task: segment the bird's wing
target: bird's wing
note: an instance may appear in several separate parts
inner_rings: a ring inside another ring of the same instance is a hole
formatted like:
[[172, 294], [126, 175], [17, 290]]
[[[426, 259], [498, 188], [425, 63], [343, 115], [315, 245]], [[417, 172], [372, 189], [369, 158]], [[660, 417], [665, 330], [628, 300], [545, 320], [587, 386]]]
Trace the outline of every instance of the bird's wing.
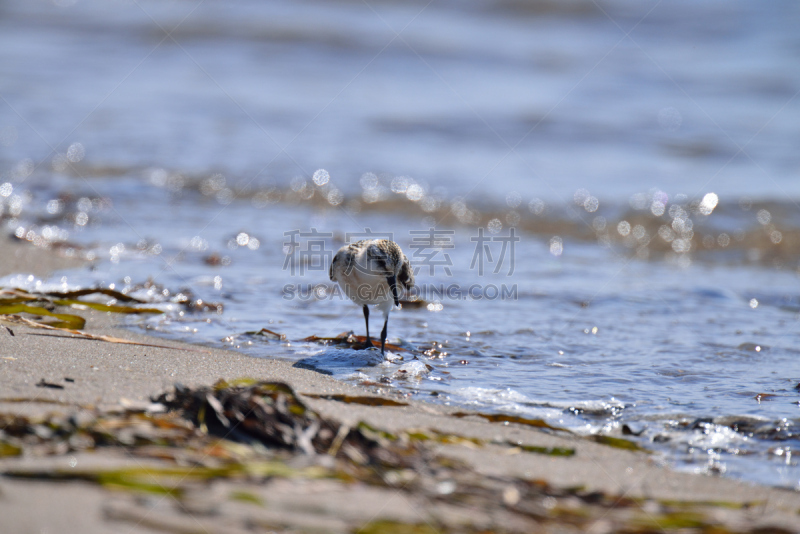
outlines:
[[401, 267], [397, 277], [398, 282], [407, 289], [410, 289], [414, 287], [415, 283], [414, 275], [408, 259], [404, 254], [403, 259]]
[[337, 261], [338, 256], [335, 256], [332, 261], [329, 267], [329, 278], [330, 280], [335, 282], [334, 267]]

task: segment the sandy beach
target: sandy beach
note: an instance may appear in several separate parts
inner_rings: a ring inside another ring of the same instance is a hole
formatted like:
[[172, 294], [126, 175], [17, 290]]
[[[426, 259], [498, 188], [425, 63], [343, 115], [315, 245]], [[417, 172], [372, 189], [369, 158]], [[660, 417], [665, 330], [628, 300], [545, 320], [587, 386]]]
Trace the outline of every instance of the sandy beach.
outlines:
[[[230, 476], [218, 471], [203, 477], [193, 476], [209, 468], [205, 460], [142, 452], [136, 443], [81, 448], [73, 442], [52, 448], [32, 447], [0, 458], [0, 514], [3, 532], [182, 532], [504, 532], [619, 531], [788, 532], [800, 530], [800, 496], [794, 492], [744, 483], [722, 477], [676, 473], [646, 451], [629, 451], [568, 433], [514, 422], [492, 422], [476, 414], [466, 415], [456, 408], [410, 400], [379, 387], [355, 387], [287, 363], [152, 338], [118, 326], [118, 319], [107, 312], [70, 310], [87, 318], [86, 333], [116, 337], [160, 347], [104, 342], [13, 323], [0, 333], [0, 412], [6, 421], [47, 421], [84, 420], [83, 425], [148, 413], [152, 400], [178, 383], [189, 389], [244, 377], [288, 384], [312, 411], [344, 428], [367, 428], [382, 434], [389, 444], [402, 441], [401, 436], [438, 436], [419, 443], [427, 463], [419, 470], [381, 471], [381, 482], [317, 474], [335, 472], [330, 455], [310, 455], [295, 451], [269, 460], [287, 471], [269, 476]], [[0, 274], [27, 272], [40, 274], [75, 265], [47, 252], [6, 240], [0, 260]], [[151, 474], [155, 486], [115, 484], [99, 475], [127, 470]], [[185, 469], [165, 482], [158, 470]], [[38, 442], [46, 444], [53, 437], [41, 434]], [[195, 439], [203, 440], [203, 429], [195, 429]], [[364, 398], [383, 399], [368, 405]], [[253, 452], [237, 451], [242, 458]]]

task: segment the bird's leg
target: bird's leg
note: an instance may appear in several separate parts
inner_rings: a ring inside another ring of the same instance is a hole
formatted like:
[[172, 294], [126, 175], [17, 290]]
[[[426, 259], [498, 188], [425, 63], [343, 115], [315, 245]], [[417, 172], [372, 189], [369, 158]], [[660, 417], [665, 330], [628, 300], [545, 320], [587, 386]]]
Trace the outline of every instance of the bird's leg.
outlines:
[[399, 299], [397, 285], [396, 276], [393, 274], [387, 277], [387, 282], [390, 288], [395, 306], [399, 306]]
[[387, 314], [381, 334], [381, 354], [385, 356], [385, 344], [387, 336], [388, 316], [388, 314]]
[[363, 313], [365, 318], [366, 328], [366, 348], [372, 347], [372, 344], [369, 332], [369, 309], [366, 303], [363, 307]]

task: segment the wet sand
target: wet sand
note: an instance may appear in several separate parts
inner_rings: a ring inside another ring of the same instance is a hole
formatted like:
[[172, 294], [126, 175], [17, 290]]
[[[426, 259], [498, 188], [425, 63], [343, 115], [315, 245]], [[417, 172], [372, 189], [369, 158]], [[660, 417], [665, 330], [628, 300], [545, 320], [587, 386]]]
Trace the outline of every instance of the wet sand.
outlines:
[[[240, 532], [251, 531], [324, 532], [379, 532], [397, 528], [391, 532], [558, 531], [589, 530], [603, 533], [624, 526], [642, 531], [717, 526], [734, 532], [769, 527], [800, 531], [800, 494], [714, 476], [677, 473], [661, 465], [651, 454], [623, 450], [565, 433], [543, 431], [529, 426], [488, 422], [478, 416], [454, 417], [457, 409], [389, 395], [407, 406], [370, 406], [306, 397], [302, 394], [380, 396], [378, 389], [352, 386], [285, 362], [251, 358], [237, 353], [156, 339], [119, 327], [117, 318], [103, 312], [70, 310], [88, 318], [85, 331], [159, 345], [166, 348], [118, 344], [68, 337], [56, 331], [11, 325], [14, 335], [0, 330], [0, 413], [35, 417], [54, 412], [90, 414], [148, 405], [151, 398], [179, 383], [189, 386], [211, 385], [218, 380], [244, 377], [288, 383], [318, 414], [355, 426], [360, 421], [394, 434], [417, 428], [481, 440], [482, 446], [461, 442], [430, 445], [436, 454], [463, 462], [469, 472], [491, 483], [480, 508], [448, 496], [447, 483], [433, 500], [409, 486], [383, 487], [356, 481], [272, 477], [262, 483], [222, 478], [194, 487], [180, 498], [113, 491], [90, 482], [56, 482], [10, 478], [1, 474], [20, 469], [58, 470], [160, 465], [158, 461], [131, 456], [124, 448], [106, 447], [90, 452], [0, 458], [0, 515], [3, 532]], [[0, 275], [29, 272], [40, 275], [77, 264], [15, 242], [5, 241], [0, 259]], [[563, 492], [545, 504], [540, 516], [514, 514], [521, 504], [515, 484], [530, 481]], [[575, 449], [574, 456], [561, 457], [523, 452], [514, 443], [535, 447]], [[590, 522], [577, 524], [573, 519], [583, 514]], [[614, 504], [627, 502], [623, 516]], [[300, 455], [291, 461], [298, 465], [308, 461]], [[249, 495], [248, 499], [232, 499], [230, 495]], [[668, 504], [680, 502], [678, 513]], [[42, 381], [59, 387], [41, 387]]]

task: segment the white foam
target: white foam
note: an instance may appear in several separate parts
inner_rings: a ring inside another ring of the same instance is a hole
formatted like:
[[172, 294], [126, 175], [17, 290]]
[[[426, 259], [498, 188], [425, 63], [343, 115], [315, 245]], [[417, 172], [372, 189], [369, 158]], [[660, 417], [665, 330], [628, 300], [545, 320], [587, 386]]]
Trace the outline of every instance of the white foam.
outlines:
[[556, 419], [563, 416], [562, 410], [545, 409], [537, 408], [537, 404], [530, 398], [510, 388], [497, 389], [473, 387], [455, 389], [454, 393], [465, 400], [464, 404], [481, 408], [488, 407], [509, 413], [530, 415], [541, 418]]
[[72, 291], [81, 289], [82, 287], [78, 285], [70, 285], [54, 279], [46, 280], [36, 277], [31, 274], [15, 274], [0, 278], [0, 287], [12, 287], [34, 292], [43, 292]]
[[427, 374], [431, 371], [426, 364], [418, 360], [413, 360], [402, 365], [393, 373], [393, 377], [399, 379], [419, 378]]
[[[504, 412], [520, 414], [542, 418], [563, 424], [569, 424], [564, 418], [571, 419], [575, 417], [567, 413], [570, 409], [577, 409], [584, 412], [595, 413], [608, 413], [625, 408], [625, 404], [614, 399], [608, 400], [559, 401], [555, 402], [533, 399], [510, 388], [495, 389], [491, 388], [469, 387], [454, 390], [454, 394], [465, 400], [465, 404], [474, 406], [494, 408]], [[587, 429], [584, 421], [580, 425], [583, 431], [591, 431], [594, 427]], [[572, 421], [571, 427], [577, 421]]]
[[330, 348], [326, 348], [298, 361], [298, 366], [315, 370], [328, 374], [340, 379], [347, 379], [365, 367], [374, 367], [383, 363], [384, 359], [379, 350], [361, 350]]

